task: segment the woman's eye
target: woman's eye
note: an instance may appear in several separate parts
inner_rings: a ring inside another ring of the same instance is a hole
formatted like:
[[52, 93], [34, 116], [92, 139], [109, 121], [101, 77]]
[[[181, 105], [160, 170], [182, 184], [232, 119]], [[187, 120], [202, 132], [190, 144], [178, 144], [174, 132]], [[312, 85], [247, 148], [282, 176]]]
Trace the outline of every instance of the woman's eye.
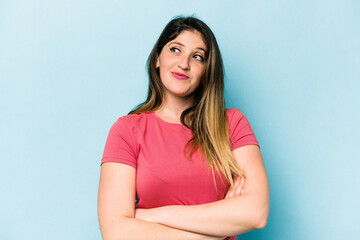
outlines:
[[199, 61], [204, 62], [204, 58], [200, 55], [195, 55], [194, 58]]
[[169, 49], [171, 50], [169, 51], [177, 53], [181, 51], [177, 48], [175, 47], [173, 47]]

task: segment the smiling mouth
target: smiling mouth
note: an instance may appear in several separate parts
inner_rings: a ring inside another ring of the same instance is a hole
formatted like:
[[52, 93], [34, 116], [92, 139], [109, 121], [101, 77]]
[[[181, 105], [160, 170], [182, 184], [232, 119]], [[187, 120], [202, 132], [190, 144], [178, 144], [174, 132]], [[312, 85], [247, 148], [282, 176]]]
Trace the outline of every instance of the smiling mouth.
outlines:
[[190, 78], [186, 75], [179, 73], [175, 72], [171, 72], [174, 77], [180, 80], [186, 80]]

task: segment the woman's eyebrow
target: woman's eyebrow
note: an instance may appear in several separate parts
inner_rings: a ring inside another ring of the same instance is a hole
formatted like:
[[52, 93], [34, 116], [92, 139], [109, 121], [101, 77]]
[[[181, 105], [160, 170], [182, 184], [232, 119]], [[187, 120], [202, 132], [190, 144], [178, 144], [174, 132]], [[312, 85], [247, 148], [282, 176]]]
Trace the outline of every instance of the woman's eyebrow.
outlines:
[[[185, 45], [179, 42], [172, 42], [168, 45], [175, 44], [177, 44], [182, 46], [185, 47]], [[204, 51], [206, 54], [206, 50], [204, 48], [198, 47], [200, 48], [196, 48], [196, 49]]]

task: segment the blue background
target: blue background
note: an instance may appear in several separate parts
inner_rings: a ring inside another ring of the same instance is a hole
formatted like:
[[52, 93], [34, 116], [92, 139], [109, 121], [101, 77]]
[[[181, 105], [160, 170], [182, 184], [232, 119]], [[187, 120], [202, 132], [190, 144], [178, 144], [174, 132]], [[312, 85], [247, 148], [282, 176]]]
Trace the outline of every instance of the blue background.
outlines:
[[359, 165], [360, 107], [360, 2], [348, 0], [323, 0], [281, 1], [270, 0], [248, 1], [162, 1], [24, 0], [1, 0], [0, 5], [0, 141], [1, 163], [0, 186], [0, 239], [101, 239], [97, 218], [97, 195], [101, 156], [109, 129], [116, 119], [144, 100], [147, 92], [146, 59], [160, 32], [172, 17], [179, 14], [193, 14], [206, 22], [216, 35], [225, 62], [227, 106], [241, 109], [247, 116], [261, 145], [270, 183], [271, 195], [271, 209], [267, 227], [238, 237], [240, 239], [318, 239], [356, 239], [358, 234], [360, 191]]

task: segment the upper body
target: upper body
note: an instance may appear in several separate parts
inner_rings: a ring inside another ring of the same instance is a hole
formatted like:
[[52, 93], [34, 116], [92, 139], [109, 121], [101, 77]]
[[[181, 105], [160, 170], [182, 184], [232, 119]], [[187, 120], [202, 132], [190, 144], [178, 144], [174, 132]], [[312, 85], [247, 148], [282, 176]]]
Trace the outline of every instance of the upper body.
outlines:
[[[102, 160], [98, 199], [98, 213], [101, 232], [104, 240], [121, 239], [188, 239], [217, 240], [265, 227], [269, 210], [269, 193], [268, 182], [265, 168], [257, 141], [246, 119], [237, 109], [225, 110], [223, 69], [220, 52], [214, 35], [208, 26], [200, 20], [193, 17], [179, 17], [170, 21], [160, 35], [148, 59], [149, 87], [147, 100], [127, 116], [120, 118], [111, 129]], [[190, 155], [193, 161], [189, 162], [183, 155], [185, 142], [191, 148]], [[222, 173], [214, 176], [219, 191], [214, 190], [212, 175], [207, 167]], [[140, 202], [135, 210], [136, 192]], [[224, 178], [228, 184], [222, 185]]]
[[[193, 157], [191, 162], [185, 158], [184, 153], [185, 144], [191, 139], [192, 135], [191, 130], [181, 124], [167, 122], [162, 119], [153, 112], [129, 115], [119, 118], [112, 127], [107, 140], [102, 160], [102, 163], [109, 162], [115, 162], [129, 165], [136, 169], [136, 191], [139, 202], [137, 207], [142, 208], [153, 208], [168, 205], [194, 205], [217, 201], [224, 198], [230, 186], [221, 175], [216, 174], [216, 185], [219, 191], [216, 191], [211, 172], [199, 151]], [[229, 133], [231, 137], [232, 150], [247, 145], [259, 145], [249, 123], [243, 114], [238, 109], [227, 109], [227, 115], [229, 122]]]

